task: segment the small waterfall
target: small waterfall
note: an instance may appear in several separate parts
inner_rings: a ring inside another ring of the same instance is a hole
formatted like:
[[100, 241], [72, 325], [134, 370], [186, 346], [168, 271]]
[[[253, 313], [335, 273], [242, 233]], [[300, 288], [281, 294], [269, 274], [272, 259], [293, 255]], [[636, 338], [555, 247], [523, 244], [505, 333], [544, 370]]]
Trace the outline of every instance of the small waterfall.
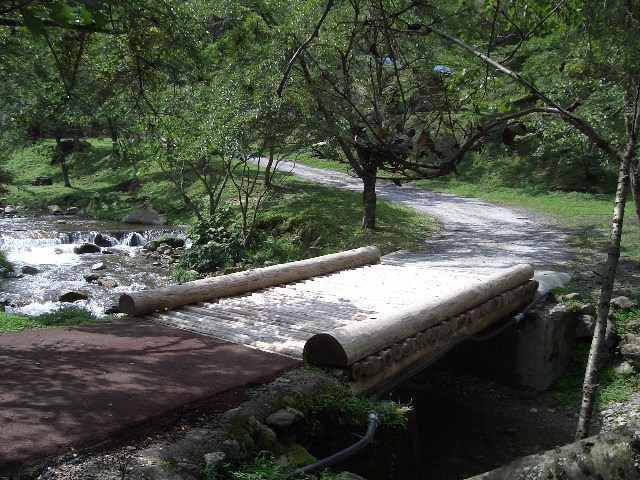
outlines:
[[122, 245], [132, 247], [138, 247], [142, 246], [147, 243], [147, 239], [141, 234], [137, 232], [130, 232], [122, 241]]
[[[15, 275], [3, 281], [0, 290], [0, 302], [7, 302], [9, 311], [36, 314], [57, 309], [65, 305], [59, 302], [60, 294], [71, 291], [87, 292], [89, 300], [81, 301], [76, 304], [99, 314], [112, 305], [120, 292], [165, 286], [169, 281], [170, 270], [163, 264], [153, 264], [139, 251], [147, 242], [167, 236], [187, 239], [184, 232], [156, 228], [145, 231], [132, 231], [132, 225], [77, 219], [48, 218], [0, 218], [0, 248], [15, 267]], [[107, 281], [117, 283], [115, 288], [107, 287], [99, 282], [86, 280], [86, 276], [98, 261], [106, 266], [98, 274]], [[83, 242], [98, 245], [103, 253], [77, 254], [73, 249]], [[23, 267], [32, 267], [23, 272]]]

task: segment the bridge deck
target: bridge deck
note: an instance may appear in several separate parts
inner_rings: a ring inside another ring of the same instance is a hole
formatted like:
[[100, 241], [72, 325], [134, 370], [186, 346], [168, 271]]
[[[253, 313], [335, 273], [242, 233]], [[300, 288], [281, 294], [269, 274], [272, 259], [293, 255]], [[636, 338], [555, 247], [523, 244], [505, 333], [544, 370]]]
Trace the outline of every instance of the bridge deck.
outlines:
[[277, 353], [295, 358], [301, 358], [305, 342], [315, 334], [371, 318], [392, 313], [422, 301], [436, 299], [447, 293], [480, 283], [489, 275], [496, 272], [499, 268], [436, 268], [425, 262], [412, 262], [410, 256], [401, 254], [383, 257], [381, 264], [343, 271], [301, 282], [274, 287], [240, 296], [220, 299], [214, 303], [199, 303], [163, 313], [157, 313], [147, 317], [164, 324], [266, 351]]

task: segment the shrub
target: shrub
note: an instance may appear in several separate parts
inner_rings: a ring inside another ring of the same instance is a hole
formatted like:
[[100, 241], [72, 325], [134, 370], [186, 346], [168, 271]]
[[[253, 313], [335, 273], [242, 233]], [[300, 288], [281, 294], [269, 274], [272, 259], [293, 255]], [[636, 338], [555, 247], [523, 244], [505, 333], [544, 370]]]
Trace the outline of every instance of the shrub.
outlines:
[[210, 217], [196, 221], [190, 231], [190, 237], [193, 242], [192, 246], [181, 259], [179, 266], [183, 271], [194, 270], [201, 272], [212, 272], [235, 264], [244, 258], [245, 250], [235, 217], [230, 209], [223, 208]]
[[12, 264], [8, 261], [4, 252], [0, 251], [0, 277], [5, 277], [12, 273], [13, 272], [13, 268]]

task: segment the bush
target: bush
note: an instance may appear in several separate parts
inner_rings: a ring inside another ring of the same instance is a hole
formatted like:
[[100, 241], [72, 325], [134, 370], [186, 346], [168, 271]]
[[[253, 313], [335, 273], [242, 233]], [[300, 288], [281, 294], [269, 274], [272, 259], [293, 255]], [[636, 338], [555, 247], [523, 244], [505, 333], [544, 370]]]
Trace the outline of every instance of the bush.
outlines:
[[4, 252], [0, 251], [0, 277], [6, 277], [10, 275], [13, 271], [13, 267], [11, 263], [8, 261]]
[[222, 208], [215, 214], [205, 219], [196, 221], [190, 231], [189, 235], [193, 242], [192, 246], [180, 260], [179, 268], [183, 271], [195, 270], [202, 273], [211, 272], [234, 265], [244, 258], [245, 250], [235, 216], [229, 208]]

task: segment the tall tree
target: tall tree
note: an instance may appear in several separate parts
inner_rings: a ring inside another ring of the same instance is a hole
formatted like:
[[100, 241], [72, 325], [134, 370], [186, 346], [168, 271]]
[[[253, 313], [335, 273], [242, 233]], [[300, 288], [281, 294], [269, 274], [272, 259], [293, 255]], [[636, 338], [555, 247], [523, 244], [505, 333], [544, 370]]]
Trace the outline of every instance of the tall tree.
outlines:
[[[576, 434], [576, 438], [584, 438], [588, 435], [594, 400], [597, 389], [596, 376], [604, 343], [611, 298], [618, 265], [625, 210], [630, 184], [630, 170], [637, 164], [638, 134], [640, 127], [640, 64], [638, 54], [637, 22], [640, 17], [640, 2], [629, 1], [609, 2], [588, 0], [573, 3], [562, 2], [549, 10], [550, 14], [563, 13], [554, 17], [554, 30], [563, 34], [564, 41], [555, 47], [564, 51], [566, 62], [572, 61], [583, 67], [592, 78], [617, 90], [619, 123], [625, 125], [624, 130], [602, 133], [607, 130], [586, 120], [575, 111], [587, 102], [594, 92], [586, 89], [578, 100], [566, 98], [566, 92], [548, 92], [539, 87], [538, 83], [544, 83], [544, 77], [525, 76], [461, 39], [442, 30], [441, 22], [423, 23], [415, 30], [427, 34], [436, 34], [462, 49], [529, 92], [543, 106], [532, 108], [541, 114], [561, 120], [574, 128], [619, 165], [617, 189], [605, 270], [602, 282], [595, 330], [584, 380], [582, 405]], [[505, 14], [498, 1], [487, 4], [501, 15]], [[545, 2], [528, 2], [534, 11], [542, 9]], [[530, 35], [522, 35], [516, 50], [529, 39]], [[555, 65], [557, 71], [562, 73], [566, 65]], [[536, 72], [543, 75], [550, 72]], [[552, 15], [546, 15], [545, 21]], [[566, 40], [568, 35], [572, 42]]]

